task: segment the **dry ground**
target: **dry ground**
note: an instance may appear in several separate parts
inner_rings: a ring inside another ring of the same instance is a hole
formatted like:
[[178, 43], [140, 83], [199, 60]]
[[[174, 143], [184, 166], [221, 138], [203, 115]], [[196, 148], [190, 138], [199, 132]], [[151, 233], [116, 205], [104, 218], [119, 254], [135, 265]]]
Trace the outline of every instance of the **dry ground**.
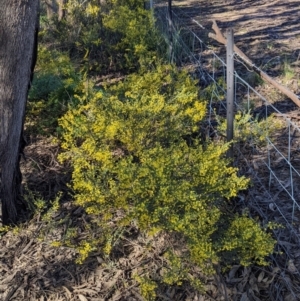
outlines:
[[295, 63], [299, 63], [300, 49], [300, 29], [299, 18], [300, 20], [299, 0], [290, 0], [284, 1], [280, 0], [274, 1], [268, 1], [264, 0], [260, 1], [250, 0], [230, 1], [212, 1], [196, 0], [180, 1], [174, 1], [174, 8], [180, 7], [182, 13], [187, 15], [193, 18], [208, 29], [211, 27], [211, 19], [217, 20], [219, 27], [225, 30], [230, 27], [234, 29], [235, 42], [258, 66], [266, 64], [271, 59], [279, 58], [281, 61], [287, 56]]

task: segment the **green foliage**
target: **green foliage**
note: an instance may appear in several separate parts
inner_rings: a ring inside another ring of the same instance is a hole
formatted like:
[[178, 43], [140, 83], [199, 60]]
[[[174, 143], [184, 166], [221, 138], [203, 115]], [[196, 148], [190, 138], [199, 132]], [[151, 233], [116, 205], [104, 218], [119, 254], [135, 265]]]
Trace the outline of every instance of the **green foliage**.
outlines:
[[119, 53], [124, 52], [124, 57], [125, 61], [121, 62], [122, 66], [126, 66], [129, 70], [137, 67], [137, 61], [141, 67], [147, 67], [152, 63], [157, 60], [157, 50], [160, 40], [155, 25], [155, 20], [151, 12], [144, 9], [143, 6], [144, 1], [131, 1], [136, 3], [128, 4], [129, 1], [121, 1], [122, 3], [118, 4], [114, 1], [116, 3], [107, 15], [104, 16], [103, 23], [104, 26], [120, 37], [116, 44], [113, 45], [113, 49]]
[[52, 47], [60, 48], [69, 52], [70, 56], [89, 72], [94, 71], [105, 73], [116, 71], [128, 72], [142, 66], [147, 67], [154, 61], [157, 56], [158, 45], [163, 45], [155, 26], [152, 12], [144, 9], [144, 0], [108, 1], [104, 4], [100, 4], [97, 0], [82, 1], [76, 0], [69, 0], [66, 6], [67, 15], [63, 20], [51, 19], [43, 28], [40, 35], [41, 41], [46, 44], [52, 43]]
[[47, 74], [36, 74], [33, 81], [32, 86], [29, 92], [29, 100], [41, 100], [39, 99], [47, 100], [52, 92], [56, 91], [62, 87], [63, 85], [62, 80], [57, 76], [51, 73]]
[[[205, 117], [206, 103], [198, 99], [198, 88], [188, 74], [171, 66], [160, 66], [155, 70], [129, 76], [125, 80], [102, 91], [90, 90], [78, 96], [79, 105], [66, 113], [59, 123], [64, 130], [62, 147], [65, 151], [59, 158], [72, 162], [73, 170], [72, 186], [76, 193], [75, 200], [76, 204], [82, 206], [91, 217], [111, 238], [108, 222], [118, 214], [116, 223], [123, 227], [135, 221], [140, 228], [151, 233], [162, 231], [179, 234], [184, 240], [188, 248], [180, 259], [188, 271], [195, 264], [203, 269], [204, 273], [211, 273], [213, 264], [223, 259], [222, 255], [225, 251], [236, 252], [237, 256], [232, 261], [247, 264], [254, 262], [264, 264], [264, 257], [272, 252], [274, 242], [270, 235], [254, 221], [244, 216], [235, 217], [224, 233], [224, 223], [232, 219], [221, 210], [230, 198], [236, 196], [239, 191], [246, 188], [249, 181], [243, 177], [237, 177], [237, 169], [230, 166], [225, 156], [229, 145], [210, 142], [203, 144], [201, 140], [195, 139], [192, 144], [186, 142], [186, 138], [199, 129], [199, 123]], [[178, 272], [168, 273], [166, 282], [178, 283]], [[265, 248], [261, 249], [262, 240]]]
[[154, 300], [156, 299], [156, 295], [155, 290], [157, 287], [157, 285], [155, 281], [153, 281], [147, 277], [141, 277], [137, 275], [134, 275], [134, 279], [137, 280], [140, 286], [140, 290], [141, 294], [145, 299], [146, 300], [150, 300], [148, 301]]
[[258, 264], [263, 265], [268, 265], [264, 258], [272, 252], [274, 247], [274, 241], [269, 238], [266, 239], [265, 233], [254, 220], [250, 219], [246, 216], [237, 216], [230, 224], [229, 228], [226, 234], [223, 239], [223, 250], [229, 252], [232, 259], [233, 260], [241, 257], [241, 264], [246, 266], [252, 263], [254, 259]]
[[66, 111], [70, 104], [75, 104], [74, 94], [82, 92], [84, 82], [81, 78], [81, 75], [77, 73], [73, 64], [67, 54], [55, 50], [50, 51], [46, 48], [41, 46], [39, 50], [38, 62], [37, 63], [36, 70], [31, 88], [29, 92], [27, 110], [26, 122], [27, 130], [42, 134], [53, 134], [57, 129], [58, 124], [57, 121]]
[[201, 91], [201, 94], [208, 99], [210, 99], [215, 102], [219, 102], [221, 98], [222, 99], [223, 99], [227, 96], [225, 94], [226, 88], [226, 83], [223, 77], [221, 77], [216, 81], [214, 81], [206, 87]]
[[247, 83], [251, 86], [253, 87], [261, 85], [263, 85], [264, 81], [263, 80], [259, 74], [253, 71], [247, 71], [244, 78]]
[[[252, 115], [251, 111], [247, 112], [243, 112], [239, 111], [235, 116], [234, 123], [234, 142], [250, 142], [257, 145], [262, 145], [266, 143], [268, 137], [272, 136], [277, 131], [282, 128], [283, 125], [281, 121], [276, 118], [272, 115], [265, 119], [259, 120]], [[226, 136], [227, 121], [225, 119], [218, 118], [219, 126], [218, 128], [219, 132]]]
[[283, 66], [283, 77], [285, 82], [289, 82], [291, 79], [295, 78], [295, 73], [293, 68], [291, 64], [288, 60], [289, 59], [285, 58]]

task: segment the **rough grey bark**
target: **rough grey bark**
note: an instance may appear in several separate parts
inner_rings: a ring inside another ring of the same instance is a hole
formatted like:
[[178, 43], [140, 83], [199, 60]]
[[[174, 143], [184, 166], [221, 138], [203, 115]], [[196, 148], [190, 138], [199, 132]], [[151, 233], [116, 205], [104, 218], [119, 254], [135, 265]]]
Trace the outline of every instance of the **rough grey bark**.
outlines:
[[38, 16], [39, 0], [1, 0], [0, 11], [0, 169], [1, 175], [0, 192], [0, 196], [2, 204], [2, 219], [4, 224], [16, 223], [18, 211], [18, 201], [21, 191], [21, 175], [19, 167], [20, 152], [23, 146], [22, 134], [27, 96], [32, 71], [33, 61], [33, 56], [36, 43], [35, 39], [38, 21]]

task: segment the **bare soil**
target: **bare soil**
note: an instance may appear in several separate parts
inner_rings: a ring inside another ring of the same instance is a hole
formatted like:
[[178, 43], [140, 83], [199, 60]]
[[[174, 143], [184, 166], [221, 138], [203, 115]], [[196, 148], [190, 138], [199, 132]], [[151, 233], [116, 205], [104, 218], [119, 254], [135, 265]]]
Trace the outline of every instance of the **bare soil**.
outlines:
[[220, 28], [225, 31], [228, 28], [234, 28], [235, 42], [258, 66], [266, 64], [269, 60], [279, 56], [280, 61], [286, 57], [290, 58], [293, 63], [299, 63], [300, 53], [300, 29], [299, 18], [300, 20], [299, 0], [290, 0], [284, 1], [280, 0], [274, 1], [269, 1], [265, 0], [259, 1], [250, 0], [228, 1], [218, 1], [191, 0], [187, 1], [174, 1], [174, 8], [179, 7], [181, 12], [196, 20], [208, 29], [211, 29], [211, 20], [216, 20]]

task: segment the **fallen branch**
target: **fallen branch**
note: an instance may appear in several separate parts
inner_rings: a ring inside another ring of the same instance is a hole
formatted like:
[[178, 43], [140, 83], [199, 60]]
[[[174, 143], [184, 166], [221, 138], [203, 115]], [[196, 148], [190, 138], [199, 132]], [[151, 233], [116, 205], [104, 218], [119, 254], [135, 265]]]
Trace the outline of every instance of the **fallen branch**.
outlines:
[[288, 114], [284, 113], [274, 113], [274, 116], [287, 118], [300, 120], [300, 115], [299, 117], [298, 113], [292, 113]]
[[[234, 47], [234, 52], [250, 66], [261, 76], [261, 78], [271, 84], [292, 100], [296, 105], [300, 107], [300, 101], [297, 95], [290, 91], [289, 89], [275, 81], [274, 79], [269, 76], [264, 72], [257, 67], [235, 44]], [[211, 33], [209, 33], [209, 37], [210, 37], [214, 39], [220, 43], [225, 45], [226, 47], [227, 41], [225, 37], [224, 37], [219, 28], [215, 20], [213, 20], [213, 23], [212, 28], [215, 32], [215, 34]]]

